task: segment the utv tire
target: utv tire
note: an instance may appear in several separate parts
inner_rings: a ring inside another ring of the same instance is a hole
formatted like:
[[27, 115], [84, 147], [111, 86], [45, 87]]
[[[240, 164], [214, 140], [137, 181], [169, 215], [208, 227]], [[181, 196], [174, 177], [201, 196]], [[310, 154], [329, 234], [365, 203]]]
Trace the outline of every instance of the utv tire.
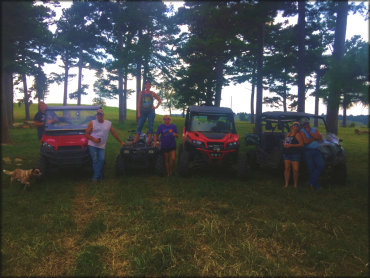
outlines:
[[332, 178], [335, 182], [337, 184], [341, 186], [345, 186], [347, 181], [347, 168], [345, 163], [341, 163], [332, 168]]
[[41, 172], [42, 176], [46, 176], [48, 174], [49, 170], [47, 159], [43, 156], [40, 156], [38, 162], [38, 166], [37, 166], [38, 168]]
[[179, 153], [178, 168], [178, 172], [180, 176], [185, 177], [189, 174], [189, 162], [190, 158], [189, 154], [186, 150], [185, 151], [181, 145], [180, 148]]
[[165, 176], [166, 172], [165, 166], [164, 155], [161, 153], [160, 152], [157, 156], [155, 163], [155, 171], [157, 175], [161, 176]]
[[117, 154], [115, 168], [116, 172], [116, 176], [121, 176], [125, 174], [125, 165], [124, 158], [120, 153], [118, 156]]
[[243, 179], [247, 177], [249, 173], [248, 161], [248, 157], [247, 154], [243, 153], [245, 154], [239, 154], [237, 164], [237, 176], [239, 179]]

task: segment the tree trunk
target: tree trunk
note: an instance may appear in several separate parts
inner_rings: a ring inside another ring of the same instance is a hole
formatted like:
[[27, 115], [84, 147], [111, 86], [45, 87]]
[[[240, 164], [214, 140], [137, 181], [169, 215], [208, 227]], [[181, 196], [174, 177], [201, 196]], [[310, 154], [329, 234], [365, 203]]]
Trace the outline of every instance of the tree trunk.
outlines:
[[68, 90], [67, 92], [68, 84], [68, 77], [69, 67], [67, 66], [65, 66], [65, 70], [64, 83], [64, 89], [63, 102], [63, 106], [66, 106], [67, 104], [67, 94]]
[[264, 40], [264, 30], [265, 28], [264, 23], [261, 23], [259, 27], [257, 49], [257, 83], [256, 110], [256, 118], [255, 131], [258, 135], [262, 133], [262, 127], [261, 118], [262, 111], [263, 89], [263, 83], [262, 85], [263, 77], [262, 68], [263, 64], [263, 60]]
[[[320, 71], [319, 69], [316, 73], [316, 85], [315, 102], [315, 115], [318, 116], [319, 112], [319, 98], [320, 82], [321, 74], [320, 76]], [[314, 120], [314, 127], [318, 127], [318, 120], [316, 117]]]
[[251, 98], [251, 124], [254, 124], [255, 122], [254, 105], [255, 92], [256, 74], [256, 68], [254, 65], [252, 75], [252, 81]]
[[14, 96], [13, 91], [14, 93], [13, 86], [13, 75], [12, 73], [8, 73], [9, 75], [9, 81], [4, 85], [8, 87], [7, 88], [5, 92], [6, 96], [7, 103], [6, 108], [5, 110], [7, 114], [8, 126], [12, 126], [14, 120], [13, 105], [14, 100]]
[[216, 63], [216, 78], [215, 101], [215, 105], [216, 107], [220, 107], [221, 99], [222, 88], [223, 78], [223, 62], [220, 60], [222, 59], [218, 59]]
[[141, 63], [140, 58], [137, 62], [136, 77], [136, 123], [138, 123], [138, 109], [139, 93], [141, 90]]
[[[206, 93], [206, 103], [204, 103], [208, 106], [212, 106], [213, 94], [210, 86], [207, 86]], [[198, 102], [200, 102], [199, 100]], [[198, 104], [199, 106], [199, 103]]]
[[26, 120], [30, 120], [29, 107], [29, 97], [27, 85], [26, 74], [22, 74], [22, 79], [24, 90], [24, 96], [25, 112], [25, 116]]
[[127, 81], [128, 83], [127, 79], [128, 77], [127, 70], [125, 70], [124, 81], [123, 87], [124, 86], [123, 92], [124, 96], [123, 99], [123, 120], [125, 121], [127, 118]]
[[298, 1], [298, 30], [297, 28], [298, 34], [298, 63], [297, 67], [298, 83], [298, 112], [305, 112], [305, 1]]
[[121, 123], [124, 121], [123, 110], [123, 101], [124, 97], [123, 92], [123, 76], [122, 69], [119, 69], [118, 72], [118, 87], [119, 105], [119, 123]]
[[2, 72], [1, 93], [1, 143], [11, 143], [9, 133], [9, 127], [8, 112], [7, 105], [9, 101], [9, 96], [12, 95], [12, 92], [8, 92], [11, 90], [13, 81], [11, 72], [8, 72], [3, 69]]
[[348, 93], [344, 93], [342, 108], [343, 106], [343, 114], [342, 123], [342, 127], [346, 127], [347, 119], [347, 109], [350, 105], [350, 100], [348, 95], [346, 94]]
[[287, 93], [288, 89], [287, 87], [287, 83], [286, 79], [284, 79], [284, 83], [283, 84], [284, 88], [283, 99], [283, 111], [286, 112], [287, 112]]
[[[338, 4], [337, 17], [336, 21], [335, 36], [333, 57], [338, 63], [344, 55], [344, 48], [346, 31], [348, 10], [348, 1], [339, 1]], [[337, 90], [330, 89], [328, 98], [327, 111], [327, 119], [328, 131], [335, 134], [338, 134], [338, 114], [340, 102], [340, 91], [335, 91]]]
[[81, 93], [82, 87], [82, 71], [83, 67], [82, 66], [82, 61], [80, 57], [78, 68], [78, 82], [77, 99], [77, 105], [81, 105], [81, 95], [82, 91]]
[[342, 123], [342, 127], [346, 127], [346, 123], [347, 111], [347, 107], [344, 103], [343, 108], [343, 114]]

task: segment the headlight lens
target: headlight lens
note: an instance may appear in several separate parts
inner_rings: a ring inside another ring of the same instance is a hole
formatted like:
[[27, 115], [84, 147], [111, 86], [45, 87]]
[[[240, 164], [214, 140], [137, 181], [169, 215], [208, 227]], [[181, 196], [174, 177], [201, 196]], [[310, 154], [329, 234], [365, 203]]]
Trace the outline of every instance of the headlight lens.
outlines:
[[231, 142], [226, 145], [229, 147], [235, 147], [239, 145], [240, 144], [236, 141], [232, 142]]
[[50, 152], [48, 151], [53, 151], [54, 149], [54, 147], [52, 145], [48, 144], [45, 142], [43, 142], [42, 145], [44, 149], [44, 150]]
[[205, 145], [202, 141], [194, 140], [192, 142], [196, 147], [203, 148], [205, 147]]

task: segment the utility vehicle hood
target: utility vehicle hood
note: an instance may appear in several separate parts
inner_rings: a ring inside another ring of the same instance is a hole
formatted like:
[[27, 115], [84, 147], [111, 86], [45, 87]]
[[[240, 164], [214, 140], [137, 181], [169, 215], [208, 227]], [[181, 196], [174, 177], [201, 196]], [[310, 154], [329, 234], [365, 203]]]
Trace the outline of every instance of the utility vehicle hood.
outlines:
[[42, 138], [42, 142], [50, 145], [57, 149], [62, 146], [81, 146], [82, 149], [86, 147], [88, 142], [87, 138], [83, 135], [66, 135], [64, 136], [45, 136]]

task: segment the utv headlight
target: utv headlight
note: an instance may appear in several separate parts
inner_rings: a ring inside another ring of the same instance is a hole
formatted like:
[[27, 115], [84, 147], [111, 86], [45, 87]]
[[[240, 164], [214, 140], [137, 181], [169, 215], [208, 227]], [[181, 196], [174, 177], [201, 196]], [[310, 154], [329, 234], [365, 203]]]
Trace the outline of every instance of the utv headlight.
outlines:
[[48, 152], [53, 151], [54, 151], [54, 147], [51, 145], [44, 142], [43, 144], [42, 142], [42, 146], [44, 150]]
[[129, 154], [131, 152], [128, 150], [124, 150], [124, 152], [123, 150], [124, 154]]
[[191, 142], [197, 147], [204, 147], [205, 146], [203, 142], [202, 141], [194, 140]]
[[231, 142], [226, 145], [229, 147], [236, 147], [240, 144], [236, 141], [235, 142]]

